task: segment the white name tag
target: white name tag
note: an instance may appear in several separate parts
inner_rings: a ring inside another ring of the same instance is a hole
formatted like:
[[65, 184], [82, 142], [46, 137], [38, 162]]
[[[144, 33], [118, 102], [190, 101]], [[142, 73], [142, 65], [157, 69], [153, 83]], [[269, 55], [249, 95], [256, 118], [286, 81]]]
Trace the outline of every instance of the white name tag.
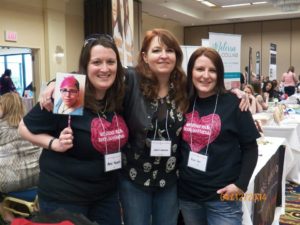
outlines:
[[158, 141], [152, 140], [151, 143], [151, 149], [150, 156], [159, 157], [167, 157], [171, 156], [171, 141]]
[[188, 162], [188, 167], [190, 167], [201, 171], [206, 172], [206, 168], [208, 159], [208, 156], [206, 155], [204, 155], [190, 151]]
[[114, 170], [120, 169], [122, 166], [121, 156], [121, 152], [116, 152], [118, 153], [114, 153], [105, 155], [105, 172], [108, 172]]

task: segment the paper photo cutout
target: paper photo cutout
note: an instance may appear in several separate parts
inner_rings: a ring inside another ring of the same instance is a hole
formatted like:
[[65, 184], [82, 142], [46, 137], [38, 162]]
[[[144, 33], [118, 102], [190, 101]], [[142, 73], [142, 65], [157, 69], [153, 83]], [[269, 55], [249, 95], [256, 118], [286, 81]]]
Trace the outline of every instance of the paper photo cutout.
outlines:
[[83, 115], [84, 102], [85, 84], [86, 80], [86, 76], [81, 74], [65, 73], [57, 73], [56, 78], [54, 105], [53, 113], [57, 114], [70, 115], [76, 115], [78, 116]]

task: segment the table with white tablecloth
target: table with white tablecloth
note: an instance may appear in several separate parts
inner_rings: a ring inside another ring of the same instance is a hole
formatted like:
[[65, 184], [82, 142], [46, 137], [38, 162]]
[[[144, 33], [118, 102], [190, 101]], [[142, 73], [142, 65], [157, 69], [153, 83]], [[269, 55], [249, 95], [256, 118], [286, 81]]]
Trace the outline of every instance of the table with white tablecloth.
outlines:
[[[258, 161], [248, 186], [248, 188], [245, 196], [248, 196], [256, 194], [261, 195], [265, 195], [266, 198], [261, 201], [255, 201], [249, 198], [242, 201], [243, 205], [243, 225], [252, 225], [261, 224], [257, 222], [258, 219], [262, 220], [266, 217], [269, 216], [269, 220], [273, 221], [273, 225], [277, 225], [281, 214], [284, 214], [285, 206], [285, 185], [286, 177], [291, 167], [290, 162], [294, 161], [293, 154], [285, 138], [265, 137], [263, 143], [259, 143], [259, 154]], [[272, 197], [279, 203], [277, 208], [272, 201]], [[275, 191], [270, 192], [270, 187], [266, 185], [273, 185]], [[269, 210], [270, 215], [267, 215], [266, 209]], [[266, 180], [264, 185], [262, 181]], [[283, 150], [285, 145], [285, 151]]]
[[291, 166], [292, 168], [287, 176], [287, 180], [300, 184], [300, 115], [290, 115], [278, 124], [272, 123], [263, 126], [262, 128], [265, 136], [276, 137], [281, 137], [286, 138], [287, 142], [292, 150], [295, 159], [292, 163], [291, 161]]

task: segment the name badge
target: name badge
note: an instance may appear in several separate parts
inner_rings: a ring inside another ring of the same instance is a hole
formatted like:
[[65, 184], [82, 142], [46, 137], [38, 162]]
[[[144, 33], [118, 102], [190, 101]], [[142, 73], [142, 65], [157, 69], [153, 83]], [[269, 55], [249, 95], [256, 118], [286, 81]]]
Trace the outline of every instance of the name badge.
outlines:
[[105, 172], [107, 172], [115, 170], [122, 168], [121, 153], [122, 152], [116, 152], [118, 153], [114, 153], [105, 155]]
[[151, 149], [150, 156], [159, 157], [167, 157], [171, 156], [171, 141], [160, 141], [152, 140], [151, 143]]
[[206, 172], [206, 168], [208, 159], [208, 157], [207, 155], [203, 155], [195, 152], [190, 151], [188, 162], [188, 167], [190, 167], [201, 171]]

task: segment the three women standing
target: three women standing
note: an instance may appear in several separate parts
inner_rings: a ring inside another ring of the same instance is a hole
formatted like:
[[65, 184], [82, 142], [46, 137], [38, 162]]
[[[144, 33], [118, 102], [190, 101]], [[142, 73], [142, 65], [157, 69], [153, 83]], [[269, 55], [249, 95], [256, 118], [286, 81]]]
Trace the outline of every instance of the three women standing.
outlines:
[[[169, 31], [162, 29], [154, 29], [147, 32], [142, 44], [136, 68], [130, 68], [126, 70], [126, 88], [123, 111], [123, 115], [129, 129], [129, 137], [128, 142], [122, 150], [123, 166], [120, 175], [120, 197], [122, 205], [125, 225], [176, 225], [178, 213], [177, 183], [178, 175], [178, 162], [181, 157], [179, 153], [181, 146], [181, 131], [185, 121], [184, 114], [188, 107], [188, 101], [186, 91], [186, 77], [181, 67], [183, 56], [180, 46], [176, 38]], [[44, 96], [50, 95], [51, 91], [48, 91]]]

